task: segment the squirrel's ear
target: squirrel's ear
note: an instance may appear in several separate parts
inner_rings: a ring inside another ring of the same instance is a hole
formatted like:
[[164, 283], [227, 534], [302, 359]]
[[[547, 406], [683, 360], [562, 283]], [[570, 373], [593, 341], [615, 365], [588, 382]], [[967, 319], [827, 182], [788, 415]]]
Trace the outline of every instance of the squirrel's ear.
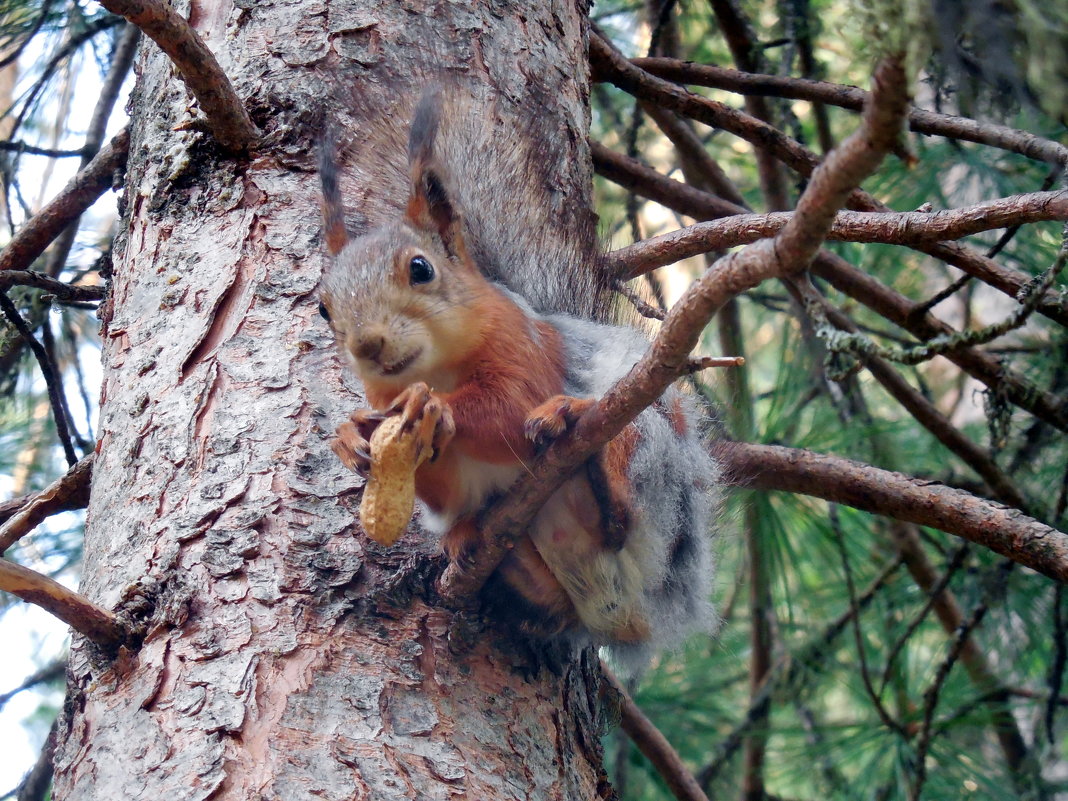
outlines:
[[336, 148], [336, 133], [332, 125], [328, 125], [319, 144], [319, 167], [322, 189], [322, 197], [321, 201], [324, 220], [324, 233], [329, 254], [337, 256], [348, 242], [348, 235], [345, 225], [344, 208], [338, 183], [338, 176]]
[[434, 157], [434, 143], [440, 123], [442, 102], [440, 88], [436, 87], [425, 92], [417, 105], [409, 138], [409, 159], [411, 187], [406, 213], [409, 220], [415, 227], [438, 234], [451, 254], [458, 257], [463, 249], [461, 213], [447, 190], [444, 177]]

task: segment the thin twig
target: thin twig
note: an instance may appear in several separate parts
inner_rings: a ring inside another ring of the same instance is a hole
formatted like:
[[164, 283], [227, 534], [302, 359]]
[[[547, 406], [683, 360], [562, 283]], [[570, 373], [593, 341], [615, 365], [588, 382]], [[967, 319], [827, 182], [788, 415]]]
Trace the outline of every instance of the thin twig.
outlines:
[[25, 679], [16, 687], [6, 692], [0, 694], [0, 710], [4, 707], [6, 703], [19, 694], [38, 685], [54, 681], [64, 676], [67, 664], [67, 657], [63, 656], [37, 670]]
[[927, 617], [939, 597], [962, 566], [969, 551], [968, 543], [964, 542], [956, 549], [946, 569], [936, 584], [927, 594], [927, 600], [923, 607], [913, 618], [902, 634], [897, 639], [891, 648], [885, 659], [885, 666], [880, 685], [879, 693], [882, 694], [890, 680], [893, 666], [900, 652], [909, 641], [914, 633]]
[[6, 53], [0, 60], [0, 69], [18, 60], [31, 40], [37, 35], [51, 14], [51, 8], [55, 0], [44, 0], [41, 4], [39, 13], [33, 25], [24, 35], [20, 44]]
[[615, 291], [628, 300], [641, 315], [647, 318], [662, 321], [666, 315], [664, 311], [649, 304], [645, 301], [634, 291], [623, 282], [617, 281], [614, 286]]
[[887, 728], [896, 733], [904, 739], [909, 738], [904, 726], [891, 715], [883, 703], [879, 693], [875, 690], [869, 669], [863, 635], [861, 631], [857, 599], [856, 589], [845, 543], [845, 538], [839, 522], [836, 505], [832, 504], [830, 510], [830, 520], [846, 583], [852, 613], [851, 622], [859, 663], [861, 678], [866, 692], [881, 721]]
[[154, 0], [100, 0], [100, 4], [112, 12], [120, 15], [139, 28], [161, 48], [175, 65], [182, 78], [199, 103], [215, 138], [225, 149], [242, 152], [252, 147], [260, 136], [259, 132], [215, 57], [185, 19], [167, 4]]
[[[936, 672], [935, 678], [924, 693], [924, 712], [922, 724], [918, 737], [914, 759], [915, 777], [913, 784], [909, 788], [909, 801], [919, 801], [922, 788], [926, 778], [926, 759], [933, 732], [932, 726], [934, 715], [942, 689], [949, 674], [962, 652], [972, 630], [980, 624], [988, 609], [988, 600], [984, 592], [984, 598], [974, 608], [970, 616], [961, 625], [954, 634], [949, 651]], [[1007, 561], [998, 565], [995, 570], [1003, 574], [1012, 567], [1013, 562]]]
[[[124, 81], [131, 69], [140, 38], [140, 31], [133, 25], [124, 22], [111, 56], [111, 62], [96, 102], [86, 135], [80, 169], [85, 169], [101, 148], [108, 123]], [[44, 272], [51, 276], [59, 276], [65, 268], [68, 257], [76, 239], [81, 217], [68, 224], [65, 229], [56, 239], [48, 257]]]
[[5, 140], [0, 142], [0, 151], [7, 152], [13, 152], [17, 154], [22, 154], [43, 156], [53, 158], [80, 157], [85, 153], [84, 149], [69, 150], [39, 147], [20, 141]]
[[60, 391], [58, 397], [66, 424], [67, 429], [74, 443], [83, 454], [90, 451], [92, 446], [78, 431], [71, 413], [67, 394], [64, 387], [60, 363], [56, 353], [56, 344], [50, 320], [46, 311], [42, 317], [40, 328], [41, 342], [49, 362], [53, 367], [59, 380], [57, 381]]
[[45, 290], [58, 299], [66, 301], [97, 301], [103, 299], [106, 293], [105, 287], [101, 285], [75, 285], [58, 280], [39, 272], [18, 270], [0, 271], [0, 291], [4, 291], [13, 286], [26, 286]]
[[686, 372], [690, 373], [694, 373], [713, 368], [738, 367], [744, 366], [746, 362], [745, 358], [740, 356], [730, 356], [728, 357], [701, 357], [690, 359], [686, 367]]
[[1068, 621], [1066, 621], [1064, 612], [1065, 588], [1063, 584], [1058, 584], [1054, 589], [1052, 601], [1053, 609], [1053, 621], [1052, 642], [1054, 655], [1050, 665], [1047, 677], [1048, 698], [1044, 717], [1048, 742], [1051, 746], [1055, 744], [1054, 727], [1061, 688], [1063, 685], [1065, 668], [1068, 663]]
[[62, 379], [48, 355], [44, 346], [38, 341], [12, 301], [4, 293], [0, 293], [0, 309], [8, 321], [18, 332], [34, 354], [37, 360], [46, 384], [55, 423], [57, 436], [62, 446], [68, 465], [73, 466], [78, 460], [71, 438], [64, 409]]

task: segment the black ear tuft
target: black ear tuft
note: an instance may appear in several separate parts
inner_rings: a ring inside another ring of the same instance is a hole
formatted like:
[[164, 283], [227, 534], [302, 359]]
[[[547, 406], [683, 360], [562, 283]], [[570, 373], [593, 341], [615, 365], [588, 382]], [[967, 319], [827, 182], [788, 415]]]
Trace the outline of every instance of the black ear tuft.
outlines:
[[409, 137], [408, 147], [409, 163], [413, 165], [418, 162], [431, 162], [433, 158], [434, 143], [437, 136], [441, 118], [443, 101], [441, 86], [435, 85], [427, 89], [421, 97], [415, 109]]
[[[435, 155], [435, 142], [441, 126], [444, 104], [441, 86], [434, 86], [425, 92], [416, 107], [409, 138], [409, 162], [411, 186], [407, 209], [407, 217], [415, 227], [437, 234], [450, 254], [456, 257], [465, 252], [462, 229], [461, 212], [449, 189], [449, 182], [454, 177], [447, 174]], [[454, 168], [458, 165], [446, 165]]]
[[344, 247], [348, 240], [348, 236], [345, 225], [344, 205], [341, 196], [338, 177], [336, 131], [332, 122], [327, 124], [319, 144], [319, 168], [322, 190], [321, 200], [323, 213], [325, 238], [329, 253], [336, 256]]

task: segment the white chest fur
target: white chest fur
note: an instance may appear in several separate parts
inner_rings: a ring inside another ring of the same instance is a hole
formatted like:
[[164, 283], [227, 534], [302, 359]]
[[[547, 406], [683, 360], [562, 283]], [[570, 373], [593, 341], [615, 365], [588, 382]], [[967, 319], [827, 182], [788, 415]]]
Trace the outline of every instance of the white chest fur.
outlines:
[[517, 465], [498, 465], [462, 456], [457, 461], [457, 490], [450, 499], [448, 505], [438, 513], [433, 512], [423, 506], [422, 525], [429, 531], [436, 534], [445, 534], [457, 519], [472, 516], [485, 505], [487, 499], [493, 494], [502, 492], [510, 486], [522, 471], [524, 467]]

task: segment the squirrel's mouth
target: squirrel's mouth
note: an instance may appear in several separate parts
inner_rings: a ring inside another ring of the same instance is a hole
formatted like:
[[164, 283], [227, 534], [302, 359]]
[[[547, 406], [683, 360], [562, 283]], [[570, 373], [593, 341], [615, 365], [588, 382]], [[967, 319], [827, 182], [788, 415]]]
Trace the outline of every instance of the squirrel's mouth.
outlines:
[[399, 361], [388, 364], [380, 364], [381, 372], [385, 375], [397, 375], [410, 366], [421, 353], [422, 349], [420, 348], [410, 354]]

